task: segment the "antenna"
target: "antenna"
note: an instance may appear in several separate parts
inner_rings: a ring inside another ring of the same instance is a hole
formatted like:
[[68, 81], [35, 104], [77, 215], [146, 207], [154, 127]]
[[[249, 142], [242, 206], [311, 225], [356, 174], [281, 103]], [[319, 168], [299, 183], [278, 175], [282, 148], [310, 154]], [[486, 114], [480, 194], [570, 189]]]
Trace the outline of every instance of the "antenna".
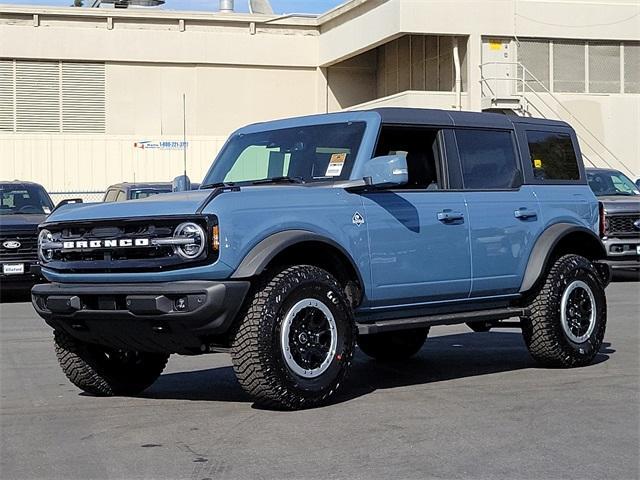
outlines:
[[269, 0], [249, 0], [249, 10], [251, 14], [274, 15], [274, 11], [270, 4]]
[[186, 96], [184, 92], [183, 95], [183, 133], [183, 167], [185, 179], [187, 176], [187, 154], [186, 131]]

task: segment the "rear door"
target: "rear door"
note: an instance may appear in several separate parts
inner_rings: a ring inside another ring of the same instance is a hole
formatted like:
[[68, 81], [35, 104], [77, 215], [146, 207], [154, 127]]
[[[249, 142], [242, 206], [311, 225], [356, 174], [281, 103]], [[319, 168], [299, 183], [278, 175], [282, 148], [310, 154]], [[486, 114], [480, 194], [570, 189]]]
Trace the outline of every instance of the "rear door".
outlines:
[[539, 205], [532, 186], [522, 185], [523, 175], [514, 132], [506, 129], [456, 128], [455, 135], [460, 169], [459, 174], [468, 209], [471, 245], [472, 280], [470, 297], [481, 297], [513, 294], [519, 290], [532, 246], [542, 229]]
[[579, 224], [598, 232], [598, 203], [587, 182], [583, 164], [579, 161], [580, 151], [576, 138], [569, 127], [522, 124], [517, 126], [520, 143], [523, 151], [523, 164], [526, 182], [531, 184], [541, 205], [542, 219], [547, 226], [560, 221]]

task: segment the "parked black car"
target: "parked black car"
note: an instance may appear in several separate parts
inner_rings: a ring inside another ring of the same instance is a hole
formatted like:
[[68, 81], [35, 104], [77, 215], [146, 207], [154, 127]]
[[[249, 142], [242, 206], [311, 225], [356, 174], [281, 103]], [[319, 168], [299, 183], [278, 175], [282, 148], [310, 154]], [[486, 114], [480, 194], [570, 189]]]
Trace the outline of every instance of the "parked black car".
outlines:
[[40, 273], [37, 251], [37, 226], [50, 214], [54, 208], [53, 202], [43, 187], [37, 183], [18, 181], [0, 181], [0, 294], [13, 290], [25, 290], [31, 288], [34, 284], [44, 280]]
[[590, 168], [586, 171], [589, 185], [600, 202], [600, 233], [607, 252], [607, 261], [613, 269], [628, 269], [640, 271], [640, 191], [632, 181], [621, 172], [613, 169], [602, 169]]

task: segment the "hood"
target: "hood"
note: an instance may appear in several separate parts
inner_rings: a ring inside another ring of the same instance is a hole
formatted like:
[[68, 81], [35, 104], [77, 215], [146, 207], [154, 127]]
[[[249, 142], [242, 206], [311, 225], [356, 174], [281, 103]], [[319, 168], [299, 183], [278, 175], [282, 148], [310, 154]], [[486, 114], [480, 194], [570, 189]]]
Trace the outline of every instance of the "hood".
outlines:
[[[194, 215], [211, 193], [212, 189], [207, 189], [155, 195], [143, 199], [120, 202], [76, 204], [68, 204], [55, 211], [47, 218], [46, 222], [67, 222], [101, 220], [144, 217]], [[276, 185], [271, 184], [267, 185], [249, 185], [242, 186], [240, 191], [234, 192], [227, 192], [214, 199], [204, 212], [212, 212], [218, 199], [233, 195], [234, 203], [236, 203], [236, 199], [246, 194], [255, 199], [255, 194], [259, 194], [262, 201], [266, 199], [265, 195], [277, 197], [288, 196], [304, 189], [320, 190], [328, 187], [324, 185], [304, 185], [292, 184]]]
[[0, 232], [36, 232], [38, 225], [44, 221], [48, 217], [44, 214], [13, 214], [9, 215], [0, 215]]
[[601, 196], [597, 197], [598, 201], [602, 202], [607, 213], [622, 213], [627, 212], [631, 213], [636, 212], [640, 212], [640, 195], [636, 196], [630, 196], [613, 195], [609, 196]]
[[55, 211], [47, 218], [47, 222], [68, 222], [85, 220], [118, 219], [125, 218], [181, 215], [190, 215], [195, 213], [198, 208], [212, 191], [210, 190], [199, 190], [155, 195], [143, 199], [120, 202], [76, 204], [68, 204]]

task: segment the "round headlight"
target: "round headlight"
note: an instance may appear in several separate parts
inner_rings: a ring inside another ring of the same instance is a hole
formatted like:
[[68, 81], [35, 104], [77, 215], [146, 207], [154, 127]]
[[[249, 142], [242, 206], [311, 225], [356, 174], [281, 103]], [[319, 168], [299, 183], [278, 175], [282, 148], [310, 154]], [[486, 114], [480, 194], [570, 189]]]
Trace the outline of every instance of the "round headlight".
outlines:
[[175, 245], [175, 252], [182, 257], [188, 259], [193, 259], [201, 255], [205, 248], [206, 244], [206, 236], [204, 230], [198, 225], [192, 222], [186, 222], [179, 225], [174, 232], [174, 237], [185, 239], [189, 239], [188, 243]]
[[45, 229], [40, 231], [38, 238], [38, 256], [41, 262], [50, 262], [53, 258], [53, 249], [48, 248], [44, 248], [47, 244], [53, 242], [53, 237], [51, 232]]

